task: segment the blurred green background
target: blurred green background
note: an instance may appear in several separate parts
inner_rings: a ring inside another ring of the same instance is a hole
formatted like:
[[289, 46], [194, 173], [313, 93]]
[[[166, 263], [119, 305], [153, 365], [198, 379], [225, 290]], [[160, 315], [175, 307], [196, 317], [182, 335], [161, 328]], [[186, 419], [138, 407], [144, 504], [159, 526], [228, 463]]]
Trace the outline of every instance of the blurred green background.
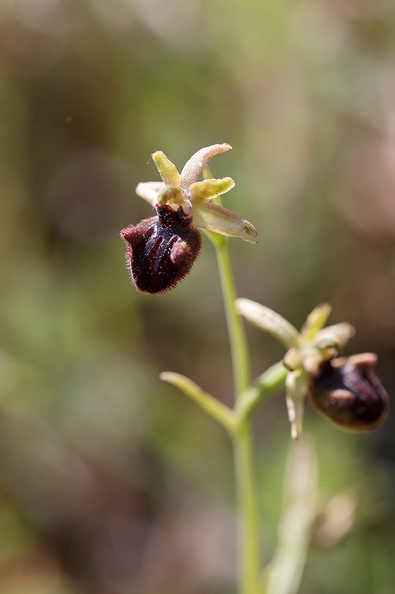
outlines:
[[[208, 241], [188, 278], [172, 292], [162, 297], [138, 294], [129, 281], [119, 229], [153, 214], [148, 205], [133, 195], [137, 182], [159, 179], [149, 154], [162, 149], [179, 167], [200, 147], [227, 141], [235, 150], [212, 161], [214, 176], [231, 175], [237, 186], [223, 203], [254, 223], [262, 237], [256, 248], [235, 239], [230, 245], [239, 295], [257, 300], [279, 311], [298, 327], [315, 304], [328, 300], [333, 306], [331, 322], [350, 321], [358, 330], [347, 352], [376, 351], [379, 355], [378, 372], [391, 395], [395, 386], [395, 3], [391, 0], [246, 0], [2, 0], [0, 6], [0, 194], [1, 198], [0, 357], [0, 594], [235, 594], [235, 534], [232, 453], [225, 433], [169, 386], [161, 385], [157, 374], [164, 369], [182, 372], [230, 404], [232, 387], [227, 339], [214, 254]], [[360, 505], [352, 532], [334, 548], [313, 545], [301, 588], [302, 594], [392, 594], [395, 589], [395, 450], [393, 417], [373, 435], [356, 436], [340, 432], [308, 410], [305, 427], [317, 443], [323, 501], [340, 490], [354, 493]], [[257, 413], [256, 428], [262, 494], [264, 549], [267, 560], [274, 546], [289, 433], [283, 397], [278, 397]], [[283, 355], [267, 336], [248, 328], [254, 376]]]

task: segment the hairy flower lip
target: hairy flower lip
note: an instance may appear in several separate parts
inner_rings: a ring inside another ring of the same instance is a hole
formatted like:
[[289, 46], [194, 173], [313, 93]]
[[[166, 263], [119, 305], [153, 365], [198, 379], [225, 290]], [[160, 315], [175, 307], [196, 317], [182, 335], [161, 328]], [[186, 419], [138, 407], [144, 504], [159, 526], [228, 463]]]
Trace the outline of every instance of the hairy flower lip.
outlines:
[[308, 399], [316, 410], [344, 429], [355, 431], [369, 431], [377, 428], [382, 425], [389, 415], [389, 397], [376, 374], [374, 369], [377, 362], [377, 354], [368, 352], [346, 357], [339, 357], [322, 363], [317, 372], [309, 377]]
[[158, 215], [141, 221], [136, 226], [132, 225], [121, 231], [121, 236], [127, 247], [126, 255], [127, 265], [133, 282], [138, 290], [152, 294], [164, 293], [172, 288], [188, 274], [199, 253], [201, 245], [201, 233], [190, 226], [190, 216], [185, 215], [180, 206], [177, 211], [167, 205], [157, 207]]

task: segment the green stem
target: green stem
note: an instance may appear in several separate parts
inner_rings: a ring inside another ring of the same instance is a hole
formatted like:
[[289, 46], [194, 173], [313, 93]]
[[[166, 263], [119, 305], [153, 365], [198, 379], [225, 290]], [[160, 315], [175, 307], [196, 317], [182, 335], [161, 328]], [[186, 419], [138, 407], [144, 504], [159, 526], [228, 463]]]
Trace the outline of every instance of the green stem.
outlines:
[[[234, 451], [236, 487], [239, 507], [239, 518], [240, 594], [257, 594], [257, 590], [260, 571], [260, 527], [257, 494], [257, 486], [254, 457], [252, 428], [249, 419], [236, 412], [234, 429], [230, 434], [232, 439]], [[247, 388], [249, 384], [249, 357], [244, 329], [241, 318], [237, 315], [234, 304], [237, 297], [232, 272], [229, 255], [227, 238], [210, 233], [209, 236], [215, 247], [219, 270], [232, 358], [232, 364], [236, 402], [238, 402], [242, 394]]]
[[236, 406], [236, 411], [243, 417], [250, 417], [254, 411], [258, 406], [283, 389], [288, 371], [284, 366], [282, 362], [280, 362], [273, 365], [259, 376], [250, 387], [241, 394]]
[[215, 239], [211, 238], [215, 246], [226, 315], [231, 351], [235, 393], [236, 400], [247, 387], [249, 383], [249, 358], [243, 324], [241, 319], [236, 312], [234, 303], [237, 297], [234, 282], [229, 255], [227, 238], [217, 235]]
[[280, 522], [278, 544], [271, 563], [264, 575], [264, 594], [298, 594], [303, 572], [306, 563], [311, 536], [311, 532], [317, 510], [318, 496], [317, 486], [318, 480], [318, 465], [313, 442], [306, 438], [303, 442], [291, 444], [284, 481], [284, 508]]
[[233, 442], [234, 448], [236, 482], [239, 506], [240, 564], [240, 594], [257, 594], [260, 569], [260, 527], [255, 466], [254, 457], [252, 428], [249, 419], [240, 420]]

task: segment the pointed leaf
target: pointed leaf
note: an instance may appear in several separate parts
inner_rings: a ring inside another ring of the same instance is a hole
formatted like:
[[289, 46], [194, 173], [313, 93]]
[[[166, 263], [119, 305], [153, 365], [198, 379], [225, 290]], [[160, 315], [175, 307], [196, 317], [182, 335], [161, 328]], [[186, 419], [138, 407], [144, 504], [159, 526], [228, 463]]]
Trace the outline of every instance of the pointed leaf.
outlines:
[[226, 177], [221, 179], [208, 179], [193, 183], [189, 188], [189, 192], [191, 200], [194, 205], [198, 205], [214, 199], [218, 196], [227, 192], [235, 186], [235, 182], [231, 177]]
[[181, 172], [181, 182], [184, 189], [188, 188], [193, 183], [197, 181], [200, 174], [208, 161], [216, 155], [229, 150], [232, 149], [231, 145], [224, 143], [222, 144], [217, 144], [203, 148], [196, 152], [187, 162]]
[[237, 313], [241, 314], [246, 319], [274, 337], [288, 349], [297, 345], [298, 341], [298, 333], [295, 327], [279, 314], [267, 307], [248, 299], [242, 298], [236, 300], [235, 304]]
[[165, 184], [174, 187], [179, 188], [181, 184], [181, 178], [179, 173], [176, 167], [166, 156], [162, 151], [158, 151], [154, 153], [153, 152], [152, 157], [154, 162]]
[[249, 222], [233, 212], [218, 205], [209, 202], [196, 207], [193, 212], [193, 226], [194, 226], [230, 237], [238, 237], [250, 243], [255, 244], [259, 238], [258, 234], [254, 226]]
[[220, 423], [227, 429], [231, 431], [234, 429], [235, 419], [235, 413], [228, 407], [208, 393], [204, 392], [198, 385], [186, 376], [172, 372], [162, 372], [159, 376], [161, 380], [165, 381], [175, 386], [183, 393], [201, 407], [205, 411]]

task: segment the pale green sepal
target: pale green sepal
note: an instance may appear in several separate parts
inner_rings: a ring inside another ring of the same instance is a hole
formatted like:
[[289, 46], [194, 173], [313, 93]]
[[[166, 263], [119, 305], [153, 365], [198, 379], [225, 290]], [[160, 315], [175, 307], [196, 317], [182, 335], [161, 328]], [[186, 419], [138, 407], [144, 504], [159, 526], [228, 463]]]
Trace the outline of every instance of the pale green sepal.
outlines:
[[296, 347], [298, 343], [298, 332], [295, 327], [279, 314], [267, 307], [248, 299], [243, 298], [235, 300], [236, 311], [250, 322], [271, 335], [287, 348]]
[[203, 167], [202, 174], [203, 180], [210, 179], [214, 177], [211, 170], [210, 166], [207, 164]]
[[152, 158], [165, 184], [174, 187], [179, 188], [181, 185], [181, 177], [176, 167], [166, 156], [162, 151], [157, 151], [152, 154]]
[[308, 316], [304, 325], [301, 330], [301, 340], [303, 343], [308, 342], [315, 337], [318, 331], [320, 331], [325, 325], [328, 319], [332, 309], [330, 304], [326, 303], [322, 303], [315, 307]]
[[214, 199], [220, 195], [225, 193], [232, 189], [235, 185], [234, 179], [228, 177], [220, 179], [213, 179], [213, 178], [193, 183], [189, 188], [189, 192], [190, 198], [194, 205], [199, 205], [208, 201]]
[[254, 226], [249, 222], [233, 212], [218, 205], [209, 202], [198, 206], [194, 211], [193, 218], [193, 226], [211, 231], [230, 237], [237, 237], [253, 244], [257, 243], [259, 236]]
[[189, 186], [197, 181], [200, 174], [210, 159], [216, 155], [232, 149], [231, 145], [227, 143], [217, 144], [202, 148], [193, 155], [187, 162], [183, 168], [181, 174], [181, 178], [182, 188], [187, 189]]
[[165, 184], [162, 182], [140, 182], [137, 186], [135, 191], [137, 195], [147, 201], [151, 206], [155, 207], [158, 202], [161, 191], [165, 188]]
[[236, 424], [236, 417], [234, 411], [219, 401], [210, 394], [202, 390], [195, 382], [183, 375], [173, 372], [162, 372], [159, 377], [162, 380], [175, 386], [183, 393], [197, 404], [212, 417], [225, 427], [228, 431], [233, 431]]
[[335, 347], [339, 352], [355, 334], [355, 328], [350, 324], [346, 322], [342, 322], [328, 327], [326, 327], [319, 331], [314, 341], [320, 349], [330, 346]]

